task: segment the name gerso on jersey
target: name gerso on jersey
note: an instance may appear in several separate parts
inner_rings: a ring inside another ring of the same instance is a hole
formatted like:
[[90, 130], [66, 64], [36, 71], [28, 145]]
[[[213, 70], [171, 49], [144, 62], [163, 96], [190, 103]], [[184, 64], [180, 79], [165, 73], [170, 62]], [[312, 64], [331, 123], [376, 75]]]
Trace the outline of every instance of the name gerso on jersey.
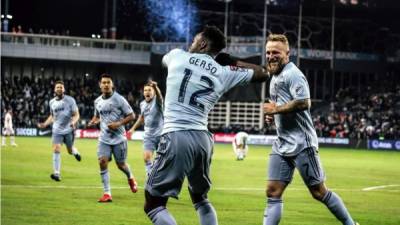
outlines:
[[192, 57], [189, 58], [189, 63], [191, 64], [202, 68], [214, 75], [217, 71], [217, 67], [216, 67], [210, 62], [205, 61], [207, 60], [200, 59], [192, 56]]

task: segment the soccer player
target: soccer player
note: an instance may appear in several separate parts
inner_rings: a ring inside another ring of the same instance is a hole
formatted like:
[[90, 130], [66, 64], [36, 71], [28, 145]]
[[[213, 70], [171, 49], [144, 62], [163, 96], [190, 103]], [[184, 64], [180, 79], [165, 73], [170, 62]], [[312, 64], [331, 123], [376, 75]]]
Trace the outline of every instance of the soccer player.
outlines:
[[140, 104], [140, 108], [141, 112], [138, 119], [129, 132], [133, 133], [138, 127], [144, 124], [144, 136], [143, 145], [144, 151], [143, 155], [145, 166], [146, 174], [148, 174], [152, 165], [153, 152], [157, 149], [160, 139], [163, 123], [163, 98], [160, 90], [158, 87], [156, 82], [152, 81], [145, 85], [143, 90], [143, 94], [145, 98]]
[[248, 134], [245, 132], [238, 132], [235, 136], [232, 142], [233, 150], [237, 158], [237, 160], [242, 160], [247, 156], [248, 150], [248, 143], [247, 145]]
[[74, 98], [65, 94], [65, 89], [63, 81], [56, 81], [54, 89], [55, 94], [54, 98], [50, 100], [49, 104], [50, 110], [50, 114], [44, 123], [39, 123], [38, 126], [40, 128], [45, 128], [52, 124], [52, 130], [53, 158], [53, 172], [50, 176], [53, 180], [57, 181], [61, 181], [60, 169], [61, 167], [61, 145], [65, 143], [69, 154], [73, 154], [77, 161], [81, 161], [81, 156], [77, 148], [74, 147], [74, 130], [78, 121], [80, 117], [79, 111], [76, 103]]
[[127, 156], [127, 141], [125, 135], [125, 125], [133, 120], [135, 116], [131, 107], [128, 103], [127, 100], [115, 91], [111, 76], [107, 74], [102, 74], [99, 84], [102, 95], [97, 98], [94, 103], [94, 115], [88, 125], [89, 127], [100, 123], [100, 133], [97, 153], [100, 167], [100, 173], [103, 185], [104, 192], [102, 197], [97, 201], [101, 203], [106, 202], [112, 202], [111, 188], [110, 183], [110, 177], [108, 169], [108, 163], [111, 159], [113, 155], [118, 167], [127, 177], [130, 188], [133, 193], [136, 193], [138, 189], [137, 183], [129, 166], [126, 162]]
[[273, 144], [272, 151], [269, 158], [268, 181], [266, 193], [267, 195], [267, 206], [265, 210], [263, 224], [266, 225], [275, 225], [279, 224], [283, 209], [283, 203], [282, 196], [285, 189], [292, 180], [294, 169], [297, 168], [304, 182], [315, 199], [325, 204], [335, 217], [345, 225], [352, 225], [356, 224], [353, 220], [340, 197], [335, 193], [329, 190], [324, 183], [325, 175], [318, 153], [318, 139], [313, 124], [310, 112], [311, 105], [309, 87], [306, 78], [300, 70], [293, 63], [289, 62], [289, 44], [287, 38], [283, 35], [271, 34], [267, 40], [266, 46], [267, 70], [272, 77], [270, 84], [270, 93], [271, 101], [263, 105], [267, 123], [275, 122], [278, 138]]
[[[193, 204], [202, 225], [211, 225], [218, 224], [215, 210], [207, 198], [211, 183], [209, 176], [209, 170], [213, 148], [213, 141], [212, 136], [207, 129], [208, 114], [221, 96], [234, 86], [251, 82], [262, 82], [268, 79], [268, 75], [262, 67], [238, 61], [233, 63], [239, 66], [244, 66], [252, 69], [233, 66], [222, 66], [213, 59], [226, 45], [225, 37], [221, 31], [214, 26], [206, 26], [203, 31], [196, 35], [188, 52], [178, 49], [172, 50], [163, 57], [162, 64], [168, 68], [167, 87], [165, 99], [164, 124], [161, 138], [156, 157], [145, 187], [145, 203], [144, 210], [154, 225], [167, 225], [176, 224], [175, 220], [165, 207], [169, 197], [178, 198], [185, 176], [188, 180], [189, 191]], [[227, 57], [225, 61], [234, 61]]]
[[13, 128], [12, 117], [12, 112], [11, 108], [9, 109], [8, 109], [4, 117], [4, 124], [2, 142], [2, 146], [6, 146], [6, 140], [7, 136], [10, 136], [10, 145], [16, 147], [17, 145], [15, 142], [15, 133]]

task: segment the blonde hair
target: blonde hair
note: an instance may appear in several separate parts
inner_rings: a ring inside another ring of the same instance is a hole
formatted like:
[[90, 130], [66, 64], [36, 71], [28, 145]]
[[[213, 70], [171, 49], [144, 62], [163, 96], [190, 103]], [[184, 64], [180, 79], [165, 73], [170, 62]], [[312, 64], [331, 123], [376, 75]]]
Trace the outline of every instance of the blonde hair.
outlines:
[[283, 34], [270, 34], [267, 38], [267, 42], [271, 41], [272, 42], [280, 42], [286, 45], [289, 50], [289, 43], [287, 37]]

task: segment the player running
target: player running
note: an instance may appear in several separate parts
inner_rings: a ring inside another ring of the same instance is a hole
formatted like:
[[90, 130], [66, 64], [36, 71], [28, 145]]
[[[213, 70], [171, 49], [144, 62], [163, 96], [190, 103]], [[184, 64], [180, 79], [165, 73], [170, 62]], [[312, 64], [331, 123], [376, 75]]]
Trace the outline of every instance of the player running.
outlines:
[[267, 122], [271, 123], [274, 119], [277, 130], [278, 139], [274, 142], [269, 160], [267, 192], [267, 201], [268, 205], [265, 209], [263, 225], [277, 225], [280, 221], [283, 209], [283, 203], [282, 196], [285, 189], [292, 180], [294, 169], [297, 168], [304, 182], [315, 199], [325, 204], [335, 217], [345, 225], [352, 225], [357, 224], [353, 220], [340, 197], [335, 193], [329, 190], [325, 184], [325, 174], [321, 164], [318, 152], [318, 141], [311, 116], [310, 111], [311, 105], [309, 87], [306, 78], [300, 70], [293, 63], [289, 62], [289, 44], [286, 36], [282, 35], [271, 34], [267, 39], [266, 48], [266, 57], [268, 61], [267, 68], [269, 73], [273, 76], [270, 83], [270, 94], [272, 101], [264, 104], [264, 110]]
[[88, 126], [93, 126], [100, 123], [100, 133], [97, 153], [100, 167], [100, 174], [103, 185], [103, 196], [97, 201], [101, 203], [106, 202], [112, 202], [111, 188], [110, 183], [110, 175], [108, 169], [108, 164], [113, 155], [118, 167], [127, 177], [130, 188], [133, 193], [136, 193], [138, 189], [137, 183], [129, 166], [126, 162], [127, 156], [127, 141], [125, 135], [125, 125], [133, 120], [134, 120], [134, 114], [132, 109], [127, 100], [115, 91], [111, 76], [107, 74], [103, 74], [99, 83], [102, 95], [95, 100], [94, 106], [95, 108], [94, 115]]
[[80, 117], [79, 111], [76, 103], [74, 98], [68, 95], [64, 95], [65, 91], [64, 83], [61, 81], [56, 81], [54, 89], [55, 94], [54, 98], [50, 100], [49, 104], [50, 110], [50, 114], [44, 123], [39, 123], [37, 126], [40, 128], [45, 128], [52, 124], [52, 130], [53, 158], [53, 172], [50, 176], [50, 178], [56, 181], [61, 181], [61, 175], [60, 171], [61, 167], [61, 147], [63, 143], [67, 146], [68, 153], [73, 155], [77, 161], [81, 161], [81, 156], [78, 150], [74, 145], [74, 130], [78, 121]]

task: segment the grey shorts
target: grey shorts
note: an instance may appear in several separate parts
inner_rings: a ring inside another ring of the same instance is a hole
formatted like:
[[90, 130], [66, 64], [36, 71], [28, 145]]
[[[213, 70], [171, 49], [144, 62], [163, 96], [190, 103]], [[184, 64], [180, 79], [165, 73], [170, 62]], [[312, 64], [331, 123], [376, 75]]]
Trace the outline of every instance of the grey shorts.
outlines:
[[213, 150], [213, 141], [211, 133], [204, 131], [186, 130], [167, 133], [161, 136], [161, 138], [155, 161], [149, 175], [145, 189], [153, 196], [162, 197], [171, 197], [178, 198], [185, 176], [188, 179], [189, 189], [192, 193], [203, 195], [207, 194], [210, 188], [211, 184], [209, 176], [209, 172]]
[[118, 163], [122, 163], [126, 161], [127, 155], [127, 141], [124, 141], [118, 144], [114, 145], [110, 145], [99, 141], [98, 145], [98, 149], [97, 154], [98, 158], [103, 157], [107, 157], [110, 161], [112, 156], [113, 155], [116, 162]]
[[304, 150], [295, 156], [289, 157], [285, 157], [275, 153], [271, 153], [269, 159], [268, 180], [273, 180], [282, 181], [288, 184], [292, 181], [294, 169], [297, 168], [304, 182], [308, 186], [312, 186], [320, 183], [325, 180], [325, 174], [323, 170], [317, 150], [312, 147]]
[[65, 144], [69, 149], [73, 147], [74, 143], [74, 132], [70, 132], [72, 133], [64, 134], [57, 134], [53, 133], [52, 136], [52, 143], [55, 144], [61, 144], [65, 143]]
[[160, 141], [161, 136], [157, 136], [155, 137], [144, 137], [143, 144], [143, 149], [145, 150], [149, 150], [154, 152], [156, 149], [157, 151], [158, 145]]

